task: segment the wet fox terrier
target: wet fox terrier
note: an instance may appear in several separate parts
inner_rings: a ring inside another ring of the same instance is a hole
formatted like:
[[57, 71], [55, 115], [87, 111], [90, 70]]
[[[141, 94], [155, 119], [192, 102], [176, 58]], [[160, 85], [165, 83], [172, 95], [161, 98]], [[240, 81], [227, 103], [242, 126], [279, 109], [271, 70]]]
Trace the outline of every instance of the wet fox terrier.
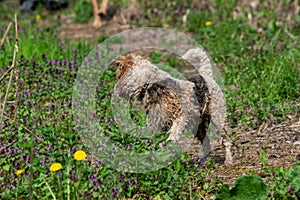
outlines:
[[178, 144], [186, 143], [183, 139], [189, 134], [199, 139], [202, 145], [202, 151], [206, 156], [210, 150], [210, 132], [220, 135], [223, 129], [226, 116], [225, 101], [224, 95], [221, 89], [213, 78], [212, 67], [210, 60], [206, 53], [200, 48], [188, 50], [183, 58], [198, 68], [199, 75], [190, 78], [186, 80], [181, 80], [173, 77], [168, 73], [160, 69], [152, 63], [149, 59], [138, 54], [132, 53], [124, 55], [115, 60], [112, 65], [117, 67], [116, 77], [117, 81], [114, 90], [114, 95], [122, 99], [129, 100], [131, 104], [140, 103], [145, 109], [147, 116], [147, 125], [153, 132], [164, 131], [170, 134], [168, 140], [172, 140]]

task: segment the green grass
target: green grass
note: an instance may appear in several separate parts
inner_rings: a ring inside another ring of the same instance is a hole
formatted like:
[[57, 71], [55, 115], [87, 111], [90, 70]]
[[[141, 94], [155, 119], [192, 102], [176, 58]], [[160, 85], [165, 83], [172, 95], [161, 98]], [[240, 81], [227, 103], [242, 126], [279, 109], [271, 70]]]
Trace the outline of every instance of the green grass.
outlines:
[[187, 29], [196, 33], [195, 37], [200, 43], [210, 54], [219, 67], [224, 76], [225, 85], [230, 86], [231, 89], [226, 89], [229, 123], [233, 126], [240, 124], [246, 125], [249, 128], [255, 128], [268, 120], [274, 120], [279, 122], [285, 119], [286, 114], [293, 112], [299, 112], [299, 106], [300, 88], [299, 84], [300, 78], [299, 66], [300, 52], [299, 44], [297, 40], [300, 36], [291, 39], [287, 32], [294, 34], [299, 30], [299, 25], [295, 25], [292, 29], [285, 22], [280, 27], [274, 18], [266, 25], [262, 24], [261, 28], [265, 29], [262, 34], [248, 25], [246, 18], [239, 17], [234, 20], [230, 15], [232, 12], [232, 6], [228, 10], [217, 16], [215, 16], [211, 26], [205, 27], [205, 19], [210, 18], [208, 12], [191, 12], [191, 21], [187, 23]]
[[[77, 42], [69, 40], [60, 41], [55, 34], [55, 27], [38, 28], [34, 13], [19, 18], [19, 41], [18, 64], [19, 78], [18, 83], [19, 95], [15, 104], [7, 103], [0, 137], [0, 199], [27, 199], [32, 196], [34, 199], [49, 198], [65, 199], [69, 197], [73, 199], [109, 198], [124, 197], [142, 199], [154, 198], [159, 199], [199, 199], [214, 196], [222, 185], [214, 173], [214, 162], [210, 159], [204, 166], [188, 154], [184, 154], [176, 161], [167, 167], [150, 173], [135, 173], [119, 172], [98, 160], [78, 161], [73, 160], [73, 153], [79, 149], [84, 149], [89, 156], [92, 152], [86, 149], [74, 127], [73, 113], [71, 107], [72, 90], [77, 71], [82, 62], [94, 45], [85, 41]], [[300, 95], [300, 81], [299, 62], [300, 58], [299, 35], [299, 13], [291, 23], [283, 21], [275, 13], [275, 7], [262, 7], [253, 13], [262, 16], [257, 22], [264, 32], [259, 32], [248, 24], [247, 15], [232, 18], [232, 13], [238, 1], [227, 1], [215, 0], [195, 8], [190, 6], [189, 2], [183, 3], [173, 3], [157, 1], [139, 2], [145, 11], [140, 22], [131, 22], [145, 26], [162, 26], [166, 23], [172, 28], [188, 32], [207, 50], [223, 75], [228, 109], [228, 121], [231, 126], [249, 130], [269, 121], [276, 123], [285, 122], [290, 113], [299, 113]], [[108, 70], [100, 79], [97, 91], [97, 115], [106, 134], [124, 149], [130, 146], [132, 152], [150, 152], [158, 149], [158, 143], [136, 138], [127, 134], [116, 125], [110, 105], [110, 97], [114, 84], [115, 70]], [[265, 169], [271, 181], [267, 183], [269, 199], [296, 199], [300, 192], [297, 180], [290, 176], [299, 170], [299, 162], [295, 160], [295, 167], [290, 170], [278, 169]], [[0, 76], [4, 73], [12, 58], [14, 46], [14, 30], [13, 26], [0, 52]], [[166, 57], [163, 53], [157, 52], [149, 55], [155, 63], [164, 62], [174, 69], [181, 63], [173, 57]], [[8, 22], [13, 20], [13, 10], [8, 6], [3, 6], [0, 10], [4, 14], [0, 24], [0, 32], [2, 36]], [[83, 11], [79, 0], [73, 8], [83, 21], [90, 20], [90, 14]], [[60, 162], [64, 167], [56, 173], [48, 170], [53, 162]], [[8, 77], [0, 84], [0, 94], [2, 103], [8, 81]], [[145, 116], [132, 110], [131, 115], [137, 115], [137, 124], [144, 124]], [[14, 100], [15, 85], [14, 81], [9, 94], [9, 102]], [[181, 20], [187, 8], [191, 9], [185, 25]], [[15, 175], [18, 169], [25, 169], [24, 173], [18, 176]], [[205, 21], [212, 21], [211, 26], [205, 26]], [[158, 134], [156, 141], [160, 141], [163, 136]], [[14, 115], [16, 111], [16, 121], [12, 120]], [[30, 19], [33, 23], [28, 26]], [[57, 14], [63, 14], [63, 10]], [[177, 17], [171, 17], [175, 13]]]

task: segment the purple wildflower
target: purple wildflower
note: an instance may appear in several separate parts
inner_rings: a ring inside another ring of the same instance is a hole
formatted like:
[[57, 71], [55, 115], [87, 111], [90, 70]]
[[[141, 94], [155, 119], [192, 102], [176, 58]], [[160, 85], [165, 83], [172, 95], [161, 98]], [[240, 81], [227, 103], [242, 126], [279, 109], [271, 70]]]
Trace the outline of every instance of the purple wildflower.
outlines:
[[76, 151], [76, 147], [73, 147], [71, 150], [72, 153], [75, 153]]
[[46, 57], [45, 53], [42, 53], [41, 56], [42, 59], [46, 59]]
[[168, 151], [171, 153], [175, 153], [175, 151], [176, 150], [172, 149]]
[[295, 194], [296, 192], [295, 188], [291, 185], [289, 185], [287, 191], [286, 189], [286, 193], [288, 193]]
[[128, 180], [128, 183], [131, 184], [135, 185], [139, 182], [135, 179], [131, 179], [133, 180]]
[[72, 62], [68, 60], [66, 60], [65, 63], [66, 66], [70, 66], [68, 65], [72, 64]]
[[41, 156], [36, 152], [34, 152], [35, 157], [39, 158]]
[[98, 60], [99, 58], [99, 52], [97, 50], [94, 55], [95, 59]]
[[47, 174], [49, 174], [50, 170], [49, 166], [46, 165], [45, 172]]
[[74, 49], [73, 51], [73, 55], [74, 61], [76, 59], [77, 55], [77, 49]]
[[71, 171], [71, 172], [70, 176], [72, 181], [77, 182], [78, 180], [78, 179], [74, 171]]
[[119, 195], [119, 189], [117, 188], [113, 188], [112, 191], [112, 195], [111, 193], [110, 199], [117, 199]]
[[147, 146], [151, 144], [151, 140], [147, 138], [146, 139], [146, 146]]
[[29, 140], [27, 138], [23, 138], [22, 141], [23, 142], [27, 142]]
[[25, 163], [28, 164], [30, 159], [29, 155], [25, 154], [22, 156], [21, 155], [21, 159], [25, 160]]
[[15, 103], [11, 103], [13, 104], [10, 104], [10, 109], [12, 113], [15, 109]]
[[61, 117], [62, 120], [65, 120], [67, 115], [66, 114], [62, 114]]
[[129, 145], [125, 147], [126, 152], [127, 151], [131, 149], [131, 146]]
[[96, 174], [92, 174], [88, 175], [88, 177], [91, 183], [99, 189], [100, 189], [100, 185], [102, 181], [100, 178], [97, 178], [98, 174], [97, 172]]
[[88, 65], [89, 61], [87, 56], [84, 60], [85, 65]]
[[82, 191], [82, 196], [84, 196], [86, 200], [87, 199], [92, 199], [92, 191], [84, 191], [83, 193]]
[[24, 91], [25, 97], [30, 97], [31, 94], [29, 90], [26, 88]]
[[273, 198], [274, 196], [273, 192], [270, 193], [266, 196], [269, 198]]
[[62, 172], [61, 171], [57, 171], [58, 174], [60, 179], [62, 179]]
[[45, 165], [47, 159], [45, 155], [43, 155], [43, 157], [40, 163], [40, 167], [41, 166]]
[[123, 181], [126, 176], [124, 172], [123, 172], [118, 176], [120, 177], [118, 177], [120, 181]]
[[46, 149], [49, 151], [53, 150], [52, 149], [52, 145], [50, 144], [46, 144]]

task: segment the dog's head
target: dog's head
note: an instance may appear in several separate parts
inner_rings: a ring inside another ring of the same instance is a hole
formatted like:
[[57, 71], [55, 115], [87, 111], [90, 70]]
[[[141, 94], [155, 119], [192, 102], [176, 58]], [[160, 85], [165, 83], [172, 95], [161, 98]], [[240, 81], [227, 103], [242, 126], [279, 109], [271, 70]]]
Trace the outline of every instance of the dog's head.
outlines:
[[[120, 79], [130, 71], [137, 63], [146, 62], [148, 61], [150, 63], [151, 61], [149, 57], [143, 56], [142, 56], [138, 53], [128, 53], [130, 54], [123, 55], [114, 61], [113, 61], [111, 65], [117, 67], [117, 74], [116, 76], [117, 80]], [[147, 64], [149, 63], [144, 63]]]
[[116, 66], [117, 68], [116, 74], [116, 78], [119, 79], [123, 76], [132, 68], [134, 63], [133, 60], [134, 54], [128, 54], [120, 57], [116, 60], [113, 63], [112, 61], [112, 66]]
[[145, 57], [135, 53], [129, 53], [131, 54], [124, 55], [115, 60], [111, 65], [117, 67], [116, 73], [116, 77], [117, 81], [114, 90], [114, 94], [120, 97], [127, 99], [139, 93], [141, 93], [144, 88], [149, 84], [149, 81], [155, 72], [157, 67], [153, 65], [148, 57]]

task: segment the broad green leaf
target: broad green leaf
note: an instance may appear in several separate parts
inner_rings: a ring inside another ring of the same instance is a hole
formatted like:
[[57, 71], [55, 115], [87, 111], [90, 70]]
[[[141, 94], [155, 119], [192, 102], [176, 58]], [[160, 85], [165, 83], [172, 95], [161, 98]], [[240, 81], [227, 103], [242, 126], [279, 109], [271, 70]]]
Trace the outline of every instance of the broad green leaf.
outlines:
[[228, 185], [223, 185], [216, 195], [216, 199], [223, 200], [228, 200], [232, 199], [237, 200], [245, 200], [243, 199], [252, 200], [258, 200], [265, 199], [265, 198], [267, 194], [267, 188], [263, 181], [261, 177], [257, 176], [240, 176], [235, 182], [235, 186], [232, 188], [230, 190]]
[[3, 168], [5, 171], [9, 171], [10, 167], [10, 165], [8, 164], [6, 165], [4, 165]]
[[230, 200], [231, 198], [230, 193], [230, 189], [228, 184], [223, 184], [221, 188], [217, 191], [216, 196], [216, 200]]
[[291, 168], [288, 173], [287, 178], [289, 180], [290, 184], [291, 185], [295, 188], [296, 192], [299, 192], [300, 190], [300, 166], [296, 166], [292, 168]]

